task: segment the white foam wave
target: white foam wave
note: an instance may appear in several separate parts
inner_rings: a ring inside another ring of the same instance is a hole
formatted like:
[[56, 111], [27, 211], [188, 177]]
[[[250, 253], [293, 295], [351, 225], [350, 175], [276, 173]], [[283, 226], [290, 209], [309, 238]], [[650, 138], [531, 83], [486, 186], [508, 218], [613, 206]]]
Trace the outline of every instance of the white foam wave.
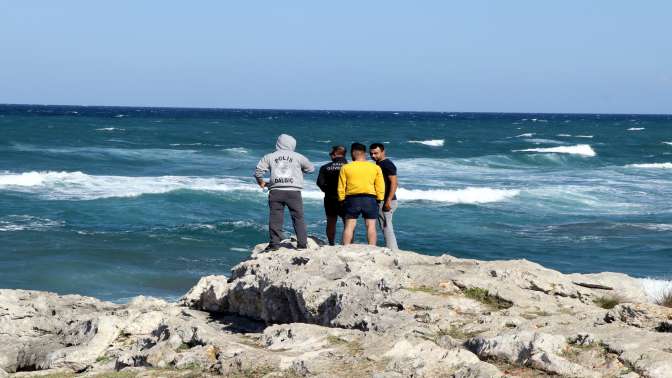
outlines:
[[520, 192], [519, 190], [507, 189], [496, 189], [484, 187], [468, 187], [463, 189], [449, 190], [440, 189], [428, 190], [422, 190], [399, 188], [397, 191], [397, 196], [400, 201], [429, 201], [456, 204], [479, 204], [505, 201], [517, 196]]
[[531, 143], [538, 144], [565, 144], [565, 142], [555, 140], [551, 139], [535, 138], [531, 138], [533, 139], [525, 139], [524, 141]]
[[426, 140], [422, 141], [416, 140], [411, 140], [407, 142], [409, 143], [421, 144], [433, 147], [440, 147], [444, 146], [445, 140], [443, 139], [436, 139], [432, 140]]
[[170, 144], [170, 146], [199, 146], [204, 145], [201, 143], [187, 143], [183, 144], [177, 143], [173, 143], [175, 144]]
[[27, 215], [11, 215], [4, 218], [0, 219], [0, 232], [11, 232], [28, 230], [33, 231], [41, 231], [52, 228], [63, 226], [63, 221], [56, 221], [45, 218], [40, 218]]
[[18, 174], [10, 173], [0, 174], [0, 189], [30, 193], [34, 193], [48, 199], [65, 200], [87, 200], [117, 197], [134, 197], [146, 194], [159, 194], [183, 189], [226, 192], [231, 191], [238, 191], [261, 192], [256, 184], [233, 177], [204, 177], [182, 176], [137, 177], [119, 176], [102, 176], [90, 175], [80, 172], [50, 172], [27, 172]]
[[241, 147], [232, 147], [234, 148], [229, 148], [223, 149], [223, 151], [235, 153], [246, 154], [250, 152], [245, 148]]
[[[485, 187], [467, 187], [463, 189], [448, 190], [442, 189], [430, 189], [426, 190], [399, 188], [396, 193], [399, 202], [421, 201], [425, 201], [455, 204], [479, 204], [506, 201], [520, 194], [520, 190], [508, 189], [496, 189]], [[302, 198], [309, 200], [322, 200], [325, 194], [319, 190], [307, 189], [302, 192]]]
[[672, 224], [658, 223], [629, 223], [625, 225], [627, 225], [644, 229], [652, 231], [665, 232], [667, 232], [672, 231]]
[[642, 127], [630, 127], [632, 128], [628, 128], [627, 131], [641, 131], [646, 129]]
[[536, 134], [534, 133], [524, 133], [522, 134], [514, 136], [516, 137], [532, 137]]
[[103, 128], [98, 128], [94, 130], [101, 131], [116, 131], [114, 130], [121, 131], [125, 131], [125, 129], [121, 128], [110, 127], [107, 127]]
[[663, 163], [652, 163], [632, 164], [625, 166], [627, 167], [635, 168], [654, 169], [672, 169], [672, 163], [670, 162], [667, 162]]
[[530, 152], [553, 153], [559, 153], [579, 155], [588, 157], [592, 157], [596, 156], [596, 152], [595, 152], [590, 145], [584, 144], [579, 145], [571, 146], [564, 146], [545, 148], [537, 148], [518, 150], [514, 150], [514, 152]]
[[562, 137], [572, 137], [572, 135], [568, 134], [558, 134], [555, 136]]
[[661, 142], [664, 144], [672, 146], [672, 142]]
[[662, 298], [666, 294], [672, 292], [672, 281], [658, 279], [646, 278], [640, 278], [639, 280], [641, 283], [644, 291], [651, 301], [655, 302]]
[[574, 137], [579, 138], [587, 138], [591, 139], [595, 136], [589, 135], [577, 135]]

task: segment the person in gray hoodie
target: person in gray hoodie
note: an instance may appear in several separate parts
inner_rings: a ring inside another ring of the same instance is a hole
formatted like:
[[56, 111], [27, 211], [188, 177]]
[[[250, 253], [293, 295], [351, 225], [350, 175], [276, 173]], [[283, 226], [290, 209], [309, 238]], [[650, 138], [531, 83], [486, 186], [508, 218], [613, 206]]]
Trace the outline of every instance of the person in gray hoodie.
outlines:
[[[275, 152], [267, 154], [261, 159], [256, 167], [254, 175], [261, 189], [268, 188], [269, 192], [268, 198], [269, 208], [269, 240], [268, 250], [277, 250], [282, 239], [284, 215], [284, 206], [288, 207], [290, 212], [297, 240], [297, 249], [307, 248], [307, 231], [304, 216], [303, 203], [301, 193], [304, 181], [303, 174], [313, 172], [315, 167], [306, 157], [294, 151], [296, 147], [296, 141], [291, 135], [281, 134], [277, 139]], [[264, 174], [270, 170], [270, 180], [267, 184], [264, 180]]]

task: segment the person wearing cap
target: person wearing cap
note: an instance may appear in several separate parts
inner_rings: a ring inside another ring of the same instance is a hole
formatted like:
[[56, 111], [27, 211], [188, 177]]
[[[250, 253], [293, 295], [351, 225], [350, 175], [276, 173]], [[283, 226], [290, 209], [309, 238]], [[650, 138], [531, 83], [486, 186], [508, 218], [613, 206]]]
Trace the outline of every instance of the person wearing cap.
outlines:
[[[284, 210], [285, 206], [289, 209], [297, 240], [297, 249], [307, 249], [307, 230], [304, 218], [304, 212], [301, 192], [304, 181], [303, 175], [314, 171], [314, 166], [306, 157], [295, 151], [297, 141], [290, 135], [282, 134], [277, 139], [275, 152], [265, 155], [259, 162], [255, 169], [254, 176], [262, 189], [268, 188], [269, 220], [269, 243], [266, 250], [277, 250], [280, 246], [283, 232]], [[264, 174], [270, 170], [270, 180], [267, 184], [264, 180]]]
[[335, 242], [336, 226], [338, 217], [344, 220], [344, 214], [343, 209], [339, 201], [337, 191], [340, 171], [343, 165], [349, 163], [345, 157], [346, 149], [343, 145], [332, 146], [330, 154], [331, 161], [320, 168], [317, 180], [317, 185], [324, 193], [324, 209], [327, 220], [326, 233], [329, 244], [333, 246]]
[[352, 162], [343, 166], [340, 171], [337, 191], [339, 200], [343, 202], [345, 217], [345, 225], [343, 233], [343, 244], [349, 246], [352, 242], [357, 219], [361, 214], [365, 220], [368, 245], [376, 245], [376, 222], [379, 212], [378, 203], [384, 200], [385, 190], [385, 185], [381, 168], [373, 162], [367, 161], [365, 145], [358, 143], [353, 143], [351, 147]]

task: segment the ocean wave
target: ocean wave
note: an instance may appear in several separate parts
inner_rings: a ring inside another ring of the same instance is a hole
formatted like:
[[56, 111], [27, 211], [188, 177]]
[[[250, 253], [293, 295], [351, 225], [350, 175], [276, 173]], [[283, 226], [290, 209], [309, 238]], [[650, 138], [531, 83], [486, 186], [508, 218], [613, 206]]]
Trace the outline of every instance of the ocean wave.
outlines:
[[667, 232], [672, 231], [672, 224], [658, 223], [628, 223], [624, 224], [633, 227], [644, 229], [652, 231], [663, 232]]
[[121, 128], [110, 127], [106, 127], [104, 128], [100, 128], [94, 129], [97, 131], [125, 131], [125, 129]]
[[90, 175], [80, 172], [34, 172], [0, 174], [0, 189], [39, 194], [42, 198], [61, 200], [88, 200], [118, 197], [135, 197], [145, 194], [159, 194], [184, 189], [192, 190], [225, 192], [236, 191], [261, 192], [256, 184], [233, 177], [164, 176], [139, 177], [119, 176], [102, 176]]
[[562, 137], [572, 137], [572, 135], [570, 134], [558, 134], [555, 136]]
[[444, 146], [445, 140], [443, 139], [436, 139], [432, 140], [426, 140], [422, 141], [418, 140], [411, 140], [407, 142], [409, 143], [420, 144], [429, 146], [434, 147], [440, 147]]
[[627, 131], [641, 131], [646, 129], [642, 127], [630, 127], [632, 128], [628, 128]]
[[661, 142], [664, 144], [672, 146], [672, 142]]
[[521, 134], [514, 136], [518, 138], [523, 137], [527, 138], [532, 137], [536, 134], [534, 133], [525, 133]]
[[0, 232], [12, 232], [29, 230], [30, 231], [42, 231], [53, 228], [62, 227], [65, 222], [52, 220], [47, 218], [42, 218], [26, 215], [11, 215], [0, 219]]
[[591, 135], [577, 135], [574, 137], [579, 138], [586, 138], [591, 139], [595, 136]]
[[579, 145], [569, 146], [564, 146], [545, 148], [536, 148], [519, 150], [515, 150], [512, 152], [530, 152], [553, 153], [559, 153], [579, 155], [588, 157], [592, 157], [596, 156], [596, 152], [592, 148], [590, 145], [584, 144]]
[[484, 187], [466, 187], [468, 188], [454, 190], [436, 189], [424, 190], [399, 188], [397, 191], [397, 196], [400, 201], [427, 201], [448, 203], [455, 204], [479, 204], [505, 201], [517, 196], [520, 192], [519, 190], [509, 189], [496, 189]]
[[641, 283], [644, 291], [649, 298], [654, 303], [662, 298], [666, 294], [672, 292], [672, 281], [666, 280], [657, 279], [649, 278], [640, 278], [639, 280]]
[[670, 162], [667, 162], [663, 163], [652, 163], [632, 164], [625, 166], [627, 167], [633, 168], [654, 169], [672, 169], [672, 163]]
[[524, 141], [531, 143], [538, 144], [565, 144], [566, 142], [550, 139], [536, 138], [532, 138], [534, 139], [525, 139]]
[[228, 148], [221, 150], [227, 152], [242, 154], [246, 154], [250, 152], [245, 148], [241, 147], [234, 147], [232, 148]]
[[[13, 144], [10, 148], [15, 151], [32, 152], [38, 154], [71, 155], [97, 159], [110, 159], [110, 158], [131, 160], [135, 161], [140, 160], [146, 161], [151, 160], [175, 160], [192, 159], [199, 156], [198, 150], [190, 149], [173, 149], [151, 148], [140, 148], [136, 149], [130, 148], [100, 147], [65, 147], [51, 148], [42, 146], [19, 144]], [[208, 162], [213, 158], [207, 157]]]

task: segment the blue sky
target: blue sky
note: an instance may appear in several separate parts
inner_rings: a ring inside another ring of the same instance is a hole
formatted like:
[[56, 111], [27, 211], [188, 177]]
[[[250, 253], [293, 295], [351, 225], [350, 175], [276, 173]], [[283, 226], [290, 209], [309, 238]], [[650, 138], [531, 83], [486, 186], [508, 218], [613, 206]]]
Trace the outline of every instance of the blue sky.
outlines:
[[672, 1], [633, 2], [616, 0], [514, 1], [296, 1], [194, 2], [158, 0], [72, 1], [0, 0], [0, 103], [323, 109], [551, 112], [672, 113], [672, 50], [670, 46]]

